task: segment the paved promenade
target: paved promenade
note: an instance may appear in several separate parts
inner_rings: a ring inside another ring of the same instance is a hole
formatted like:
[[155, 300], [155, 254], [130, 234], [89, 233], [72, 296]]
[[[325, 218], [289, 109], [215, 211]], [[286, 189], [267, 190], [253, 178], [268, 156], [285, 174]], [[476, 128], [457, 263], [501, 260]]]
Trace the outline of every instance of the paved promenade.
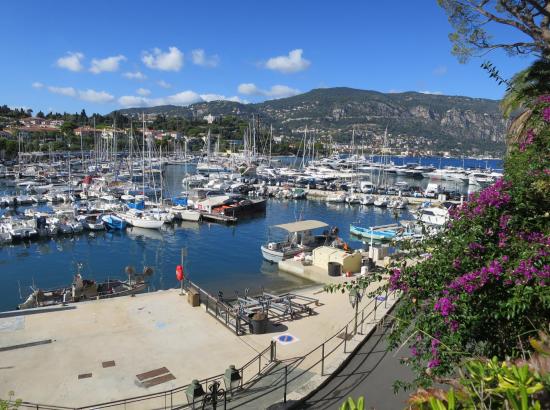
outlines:
[[[29, 402], [76, 407], [164, 391], [187, 384], [194, 378], [200, 379], [220, 374], [231, 364], [240, 367], [266, 348], [275, 337], [282, 334], [291, 334], [295, 342], [288, 344], [277, 344], [277, 358], [282, 360], [304, 355], [337, 332], [355, 314], [345, 294], [325, 294], [320, 285], [299, 293], [319, 299], [320, 303], [314, 310], [313, 315], [271, 327], [268, 334], [238, 337], [206, 312], [203, 307], [192, 308], [187, 302], [187, 298], [178, 295], [179, 290], [162, 291], [148, 294], [75, 304], [73, 309], [46, 313], [0, 318], [0, 397], [4, 397], [12, 389], [15, 396]], [[137, 376], [165, 368], [166, 382], [153, 386], [144, 386]], [[338, 365], [345, 355], [336, 351], [325, 363], [325, 370]], [[309, 383], [319, 376], [320, 366], [315, 366], [308, 374]], [[145, 404], [141, 407], [135, 405], [130, 408], [148, 408]], [[361, 306], [370, 302], [365, 298]], [[319, 359], [311, 357], [312, 364]], [[309, 365], [307, 360], [299, 366]], [[350, 350], [355, 342], [350, 340]], [[182, 402], [184, 397], [178, 397], [178, 402]]]
[[349, 397], [356, 399], [361, 396], [365, 397], [365, 409], [373, 408], [377, 410], [392, 410], [405, 408], [409, 393], [401, 390], [395, 395], [392, 386], [395, 380], [411, 381], [413, 377], [412, 372], [406, 367], [400, 364], [400, 358], [406, 355], [406, 351], [395, 352], [387, 350], [386, 338], [391, 325], [387, 324], [378, 328], [374, 334], [365, 342], [354, 356], [341, 370], [334, 374], [330, 381], [297, 408], [325, 410], [336, 409]]

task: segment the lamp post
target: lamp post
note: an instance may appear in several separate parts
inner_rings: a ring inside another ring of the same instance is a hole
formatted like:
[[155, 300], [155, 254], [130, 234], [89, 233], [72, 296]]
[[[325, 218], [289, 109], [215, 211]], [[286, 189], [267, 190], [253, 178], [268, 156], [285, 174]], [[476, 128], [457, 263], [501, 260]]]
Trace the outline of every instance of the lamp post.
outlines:
[[185, 392], [188, 402], [191, 406], [192, 409], [195, 409], [195, 404], [198, 398], [199, 403], [201, 401], [200, 400], [205, 394], [204, 390], [201, 385], [196, 378], [191, 383], [187, 388]]
[[365, 290], [364, 288], [360, 288], [354, 287], [349, 292], [349, 300], [352, 307], [355, 308], [354, 334], [357, 334], [357, 328], [358, 308], [364, 294]]
[[235, 365], [230, 365], [228, 369], [225, 370], [224, 377], [224, 382], [226, 391], [229, 391], [232, 397], [234, 391], [240, 386], [242, 380], [241, 376], [239, 372], [235, 367]]

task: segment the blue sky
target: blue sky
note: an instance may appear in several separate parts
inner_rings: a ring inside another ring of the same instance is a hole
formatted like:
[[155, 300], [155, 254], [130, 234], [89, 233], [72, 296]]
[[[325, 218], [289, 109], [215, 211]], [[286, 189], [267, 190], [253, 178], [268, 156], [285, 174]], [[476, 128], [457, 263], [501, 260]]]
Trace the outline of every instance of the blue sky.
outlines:
[[[313, 88], [343, 86], [387, 92], [418, 91], [499, 99], [505, 91], [479, 67], [483, 59], [474, 59], [462, 65], [450, 53], [451, 45], [447, 37], [451, 28], [443, 11], [434, 0], [356, 1], [170, 1], [48, 1], [4, 1], [2, 7], [4, 40], [1, 45], [3, 60], [0, 66], [0, 104], [46, 111], [81, 111], [106, 113], [121, 107], [172, 103], [182, 105], [192, 102], [222, 98], [253, 102], [305, 92]], [[510, 76], [527, 65], [529, 60], [494, 52], [485, 57], [497, 65], [504, 76]], [[513, 35], [498, 28], [496, 34], [507, 36]]]

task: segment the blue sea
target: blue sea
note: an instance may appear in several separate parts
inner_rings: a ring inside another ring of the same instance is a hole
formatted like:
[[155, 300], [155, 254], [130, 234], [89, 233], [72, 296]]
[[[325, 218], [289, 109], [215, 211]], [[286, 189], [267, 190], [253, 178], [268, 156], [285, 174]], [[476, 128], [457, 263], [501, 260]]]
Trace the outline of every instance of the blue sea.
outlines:
[[[316, 219], [340, 228], [340, 237], [353, 248], [365, 247], [362, 242], [349, 236], [349, 223], [358, 223], [366, 227], [397, 222], [393, 211], [357, 205], [335, 204], [309, 200], [295, 201], [284, 201], [269, 199], [265, 215], [241, 221], [236, 225], [229, 226], [212, 223], [183, 223], [158, 231], [130, 228], [125, 232], [112, 232], [90, 233], [0, 247], [0, 310], [11, 310], [28, 295], [31, 284], [42, 289], [70, 285], [78, 264], [82, 264], [83, 277], [100, 281], [109, 278], [125, 278], [124, 268], [129, 265], [140, 271], [146, 266], [153, 267], [154, 273], [150, 282], [150, 291], [178, 287], [174, 269], [180, 262], [182, 247], [187, 255], [184, 262], [186, 276], [214, 294], [221, 290], [228, 296], [248, 288], [253, 291], [263, 288], [270, 291], [284, 291], [310, 285], [306, 280], [277, 271], [276, 266], [262, 260], [260, 246], [267, 241], [271, 226], [301, 219]], [[172, 195], [181, 191], [182, 166], [169, 166], [166, 171], [166, 186]], [[399, 219], [412, 219], [412, 215], [405, 210], [399, 213]]]

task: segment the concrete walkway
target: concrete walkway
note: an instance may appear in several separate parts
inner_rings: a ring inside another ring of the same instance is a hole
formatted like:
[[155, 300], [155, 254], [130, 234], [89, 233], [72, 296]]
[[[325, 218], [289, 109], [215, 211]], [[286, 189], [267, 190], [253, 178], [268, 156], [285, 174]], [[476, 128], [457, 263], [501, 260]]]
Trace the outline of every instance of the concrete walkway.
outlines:
[[[241, 366], [267, 347], [273, 339], [282, 334], [292, 334], [293, 343], [277, 344], [277, 359], [283, 360], [302, 356], [336, 333], [355, 314], [346, 294], [328, 294], [322, 291], [322, 285], [298, 292], [319, 299], [319, 306], [314, 306], [314, 314], [273, 327], [268, 334], [237, 336], [201, 308], [193, 308], [187, 302], [187, 298], [178, 295], [179, 289], [77, 304], [74, 309], [29, 315], [0, 318], [0, 398], [13, 389], [16, 397], [28, 402], [56, 405], [83, 406], [159, 392], [188, 384], [194, 378], [201, 379], [223, 373], [229, 364]], [[146, 373], [151, 380], [160, 369], [163, 377], [162, 384], [144, 385], [138, 376]], [[339, 351], [331, 355], [325, 363], [325, 370], [340, 363], [345, 355]], [[307, 368], [318, 359], [322, 351], [318, 350], [299, 366]], [[152, 402], [134, 404], [131, 408], [151, 408]], [[174, 404], [186, 402], [181, 391], [174, 399]], [[309, 374], [312, 379], [321, 368], [317, 364]], [[255, 373], [267, 364], [264, 359], [259, 367], [249, 369]], [[165, 398], [161, 396], [155, 406], [163, 407]], [[369, 302], [366, 297], [361, 304], [360, 309]], [[355, 345], [350, 340], [350, 349]], [[381, 306], [380, 316], [384, 313]]]
[[365, 409], [392, 410], [405, 408], [409, 393], [401, 391], [395, 395], [392, 386], [395, 380], [411, 381], [413, 377], [412, 372], [399, 362], [401, 357], [405, 355], [405, 351], [396, 352], [388, 351], [387, 337], [391, 324], [387, 324], [378, 328], [375, 332], [361, 347], [347, 365], [335, 374], [326, 384], [303, 403], [296, 405], [294, 409], [313, 409], [320, 410], [337, 409], [349, 397], [356, 399], [361, 396], [365, 396]]

